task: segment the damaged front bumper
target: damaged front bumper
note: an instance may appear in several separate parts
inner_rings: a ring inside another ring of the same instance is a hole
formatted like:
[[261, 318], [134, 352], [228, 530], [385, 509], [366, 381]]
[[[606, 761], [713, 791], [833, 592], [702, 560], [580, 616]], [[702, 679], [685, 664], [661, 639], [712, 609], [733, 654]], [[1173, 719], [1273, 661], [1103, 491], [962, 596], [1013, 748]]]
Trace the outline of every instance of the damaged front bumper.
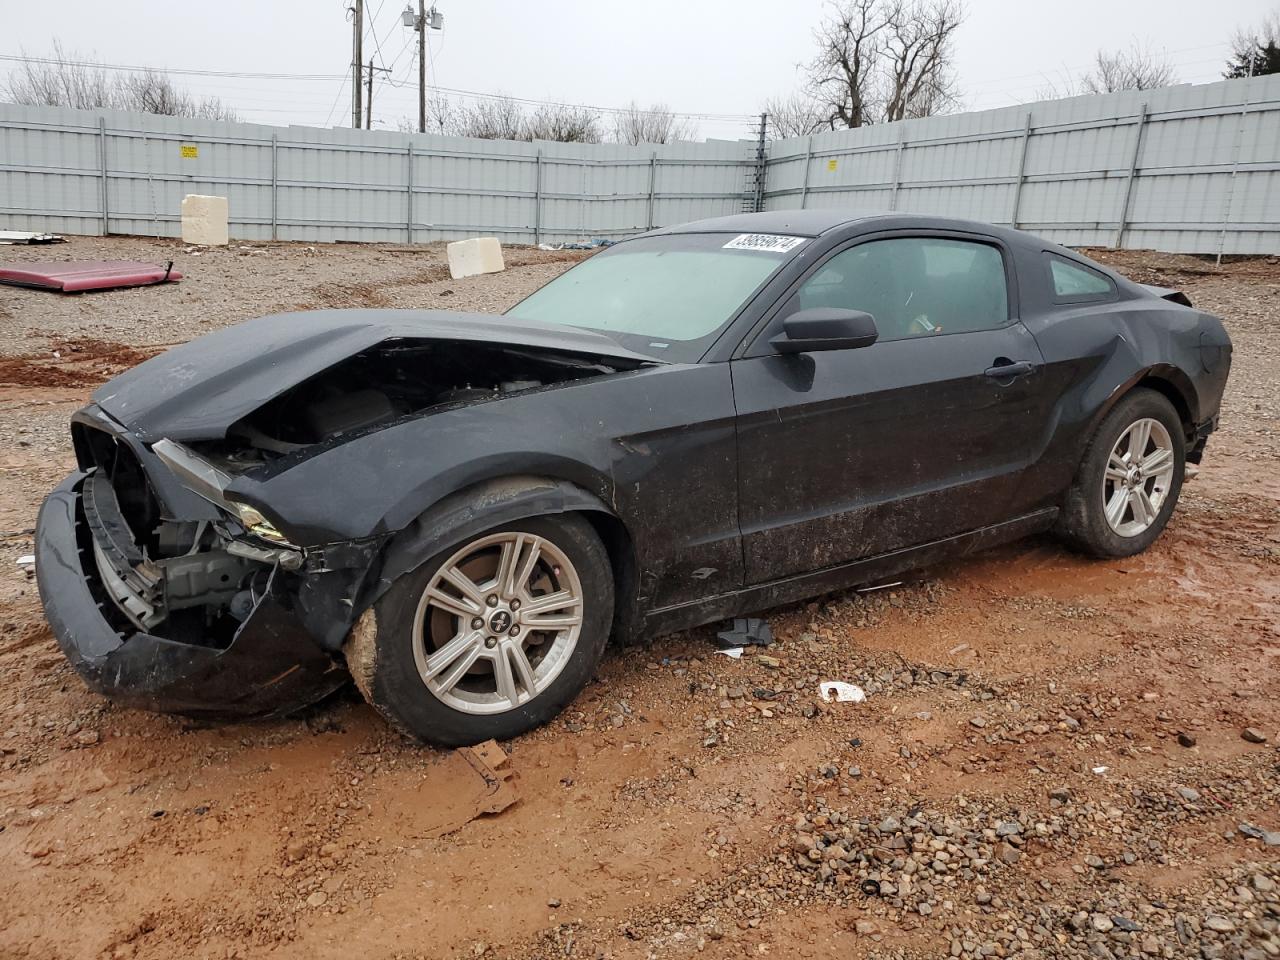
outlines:
[[281, 584], [286, 575], [278, 568], [272, 569], [265, 586], [227, 644], [219, 648], [145, 633], [112, 597], [95, 558], [95, 540], [86, 518], [82, 492], [89, 473], [75, 472], [48, 496], [39, 514], [36, 538], [36, 572], [40, 595], [48, 621], [63, 652], [91, 688], [118, 701], [154, 710], [211, 716], [279, 715], [313, 702], [338, 688], [348, 677], [344, 664], [318, 642], [295, 598]]

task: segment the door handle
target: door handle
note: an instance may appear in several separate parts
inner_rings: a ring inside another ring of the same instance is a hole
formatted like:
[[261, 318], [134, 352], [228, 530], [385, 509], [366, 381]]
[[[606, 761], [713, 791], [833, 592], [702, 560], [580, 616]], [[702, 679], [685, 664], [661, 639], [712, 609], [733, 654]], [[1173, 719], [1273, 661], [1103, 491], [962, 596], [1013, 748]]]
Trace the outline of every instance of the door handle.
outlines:
[[985, 376], [997, 380], [1013, 380], [1033, 373], [1037, 368], [1036, 364], [1023, 360], [1024, 361], [1008, 362], [993, 366], [985, 370]]

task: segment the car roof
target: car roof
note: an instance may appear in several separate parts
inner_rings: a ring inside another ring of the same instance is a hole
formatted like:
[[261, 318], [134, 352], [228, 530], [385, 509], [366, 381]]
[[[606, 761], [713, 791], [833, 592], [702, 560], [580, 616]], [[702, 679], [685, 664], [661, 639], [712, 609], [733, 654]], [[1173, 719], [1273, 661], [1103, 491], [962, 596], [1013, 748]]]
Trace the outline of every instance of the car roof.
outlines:
[[873, 229], [910, 229], [915, 228], [948, 229], [999, 236], [1009, 242], [1022, 243], [1030, 242], [1054, 246], [1023, 232], [983, 222], [924, 214], [869, 210], [811, 209], [807, 210], [783, 210], [739, 214], [684, 223], [651, 231], [646, 236], [672, 235], [691, 233], [768, 233], [810, 237], [817, 237], [836, 229], [855, 223], [864, 223]]
[[654, 230], [649, 235], [720, 232], [743, 233], [779, 233], [796, 236], [815, 237], [848, 223], [880, 215], [876, 213], [841, 210], [783, 210], [740, 214], [699, 220]]

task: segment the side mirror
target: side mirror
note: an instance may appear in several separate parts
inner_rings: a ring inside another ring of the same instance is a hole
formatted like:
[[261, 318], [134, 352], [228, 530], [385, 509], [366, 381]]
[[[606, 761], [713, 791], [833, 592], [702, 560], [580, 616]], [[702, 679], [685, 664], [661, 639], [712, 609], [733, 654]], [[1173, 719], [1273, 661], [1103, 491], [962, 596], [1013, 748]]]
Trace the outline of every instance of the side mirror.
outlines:
[[877, 341], [878, 332], [873, 316], [866, 312], [832, 307], [816, 307], [795, 312], [783, 320], [783, 333], [772, 339], [771, 344], [778, 353], [794, 353], [867, 347]]

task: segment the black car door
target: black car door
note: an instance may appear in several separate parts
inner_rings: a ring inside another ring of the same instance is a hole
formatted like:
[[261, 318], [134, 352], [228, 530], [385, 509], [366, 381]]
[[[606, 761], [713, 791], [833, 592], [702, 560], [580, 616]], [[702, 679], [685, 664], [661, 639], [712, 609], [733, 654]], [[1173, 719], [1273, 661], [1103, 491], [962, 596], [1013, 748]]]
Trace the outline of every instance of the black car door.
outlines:
[[[1030, 500], [1018, 479], [1036, 457], [1049, 397], [1042, 396], [1041, 356], [1033, 337], [1017, 319], [1011, 257], [994, 239], [969, 236], [912, 235], [875, 238], [837, 249], [797, 284], [759, 337], [732, 366], [738, 435], [740, 512], [747, 583], [759, 583], [936, 540], [1016, 516]], [[875, 316], [880, 339], [869, 347], [781, 355], [767, 345], [788, 314], [819, 305], [865, 310]]]

